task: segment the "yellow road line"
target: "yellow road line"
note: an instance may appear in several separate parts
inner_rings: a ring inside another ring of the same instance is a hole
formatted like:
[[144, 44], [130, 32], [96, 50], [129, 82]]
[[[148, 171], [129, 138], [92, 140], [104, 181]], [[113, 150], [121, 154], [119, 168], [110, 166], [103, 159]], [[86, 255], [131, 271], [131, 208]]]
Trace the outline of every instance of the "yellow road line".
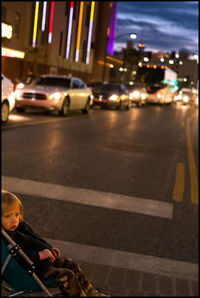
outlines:
[[183, 200], [184, 187], [185, 173], [184, 163], [182, 163], [178, 162], [176, 168], [176, 176], [175, 183], [173, 191], [173, 193], [172, 197], [175, 201], [180, 202]]
[[191, 198], [191, 202], [196, 205], [198, 205], [198, 187], [197, 172], [195, 164], [194, 154], [193, 151], [191, 137], [190, 133], [189, 124], [192, 118], [193, 117], [191, 117], [187, 119], [186, 127], [187, 143], [188, 151], [188, 155], [190, 174], [190, 182]]

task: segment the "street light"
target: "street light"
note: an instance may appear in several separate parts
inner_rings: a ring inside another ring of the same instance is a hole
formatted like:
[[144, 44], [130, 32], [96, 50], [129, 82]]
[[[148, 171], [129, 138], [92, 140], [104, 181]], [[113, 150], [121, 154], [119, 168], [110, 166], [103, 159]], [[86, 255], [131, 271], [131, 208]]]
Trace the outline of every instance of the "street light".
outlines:
[[[102, 78], [102, 82], [104, 82], [105, 77], [106, 65], [106, 60], [107, 52], [108, 42], [109, 38], [107, 34], [106, 39], [105, 51], [104, 56], [104, 65]], [[130, 33], [132, 34], [129, 34], [129, 37], [132, 39], [136, 39], [137, 37], [138, 36], [134, 33]], [[114, 38], [115, 40], [123, 36], [127, 36], [127, 34], [125, 33], [118, 35]], [[124, 58], [123, 59], [124, 61]]]

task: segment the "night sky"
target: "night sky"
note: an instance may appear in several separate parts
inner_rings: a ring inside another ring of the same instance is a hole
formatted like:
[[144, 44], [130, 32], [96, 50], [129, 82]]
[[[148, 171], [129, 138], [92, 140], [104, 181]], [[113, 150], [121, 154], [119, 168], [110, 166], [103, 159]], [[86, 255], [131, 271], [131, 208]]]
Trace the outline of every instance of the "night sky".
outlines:
[[151, 51], [155, 52], [162, 51], [169, 53], [174, 50], [178, 53], [180, 49], [186, 49], [192, 54], [198, 54], [198, 1], [178, 1], [180, 2], [172, 1], [171, 2], [165, 1], [142, 1], [138, 2], [134, 1], [127, 2], [119, 0], [118, 6], [116, 32], [116, 36], [123, 34], [127, 34], [127, 37], [125, 36], [117, 38], [114, 49], [119, 51], [122, 47], [126, 47], [126, 42], [130, 33], [134, 33], [137, 35], [137, 39], [133, 42], [136, 48], [139, 42], [143, 42], [146, 46], [145, 51]]

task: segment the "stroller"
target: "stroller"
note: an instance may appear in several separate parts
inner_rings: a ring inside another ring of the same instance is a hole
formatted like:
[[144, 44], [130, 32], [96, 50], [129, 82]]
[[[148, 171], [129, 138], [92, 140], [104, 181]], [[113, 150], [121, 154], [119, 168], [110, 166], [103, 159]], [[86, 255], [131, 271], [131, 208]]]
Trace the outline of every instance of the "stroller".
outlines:
[[[1, 251], [1, 261], [2, 267], [1, 271], [2, 279], [2, 296], [12, 297], [17, 296], [23, 296], [27, 297], [36, 296], [51, 296], [49, 297], [58, 296], [62, 296], [60, 289], [58, 287], [58, 283], [56, 278], [50, 278], [43, 283], [34, 272], [35, 268], [33, 263], [23, 251], [13, 240], [5, 231], [2, 227]], [[23, 267], [19, 265], [15, 258], [16, 254], [20, 254], [26, 261], [28, 270], [26, 271]], [[5, 239], [9, 243], [8, 246], [5, 242]], [[9, 294], [4, 294], [3, 292], [7, 292]]]

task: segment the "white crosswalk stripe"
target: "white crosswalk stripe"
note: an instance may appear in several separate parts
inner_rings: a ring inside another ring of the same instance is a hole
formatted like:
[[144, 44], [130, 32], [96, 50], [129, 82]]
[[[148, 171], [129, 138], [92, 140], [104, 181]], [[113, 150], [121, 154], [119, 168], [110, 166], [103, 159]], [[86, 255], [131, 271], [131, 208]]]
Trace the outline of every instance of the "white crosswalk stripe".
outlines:
[[192, 280], [198, 280], [198, 264], [191, 263], [187, 262], [170, 260], [170, 259], [151, 256], [129, 252], [112, 249], [105, 248], [82, 244], [50, 239], [45, 239], [55, 247], [62, 247], [61, 251], [65, 256], [72, 257], [74, 260], [85, 261], [96, 264], [118, 267], [125, 269], [129, 269], [141, 271], [154, 274], [158, 274], [167, 276]]
[[2, 184], [3, 188], [9, 191], [19, 193], [59, 200], [61, 200], [76, 203], [117, 210], [137, 213], [171, 219], [173, 218], [173, 204], [167, 202], [163, 202], [149, 199], [139, 198], [123, 195], [103, 192], [86, 189], [77, 188], [66, 186], [47, 183], [21, 179], [17, 178], [8, 177], [2, 176]]

